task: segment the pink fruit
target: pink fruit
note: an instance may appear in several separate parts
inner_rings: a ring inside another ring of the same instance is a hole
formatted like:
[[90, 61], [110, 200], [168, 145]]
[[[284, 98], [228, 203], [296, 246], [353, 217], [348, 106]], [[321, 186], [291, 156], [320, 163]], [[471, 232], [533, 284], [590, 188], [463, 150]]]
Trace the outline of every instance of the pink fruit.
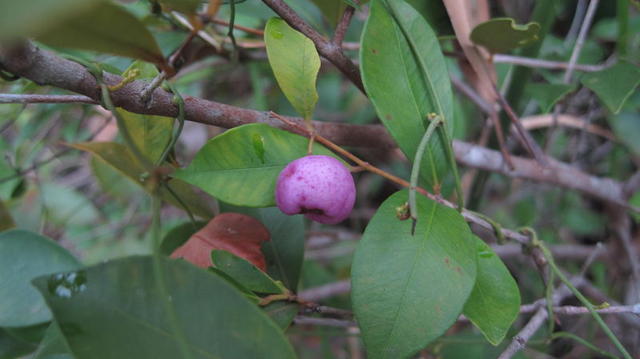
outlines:
[[336, 224], [347, 218], [352, 211], [355, 200], [356, 189], [352, 175], [343, 163], [332, 157], [321, 155], [310, 155], [293, 161], [286, 166], [280, 174], [277, 181], [275, 192], [276, 204], [282, 212], [289, 215], [302, 214], [315, 221], [327, 224]]

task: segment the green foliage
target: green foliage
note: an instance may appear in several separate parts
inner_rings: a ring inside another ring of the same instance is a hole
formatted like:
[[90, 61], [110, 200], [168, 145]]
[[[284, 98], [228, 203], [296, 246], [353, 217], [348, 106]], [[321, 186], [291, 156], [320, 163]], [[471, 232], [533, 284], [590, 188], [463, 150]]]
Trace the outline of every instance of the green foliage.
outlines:
[[625, 102], [633, 92], [640, 82], [640, 70], [637, 66], [621, 60], [619, 63], [609, 68], [593, 73], [589, 73], [584, 75], [581, 80], [582, 84], [596, 93], [600, 99], [607, 107], [610, 111], [616, 114], [620, 111]]
[[256, 267], [244, 259], [236, 256], [229, 252], [222, 250], [215, 250], [211, 252], [212, 262], [217, 269], [235, 280], [249, 290], [256, 293], [273, 294], [282, 293], [282, 289], [273, 279]]
[[477, 248], [478, 262], [476, 282], [462, 313], [471, 320], [473, 324], [479, 328], [489, 342], [494, 345], [498, 345], [504, 338], [511, 325], [518, 316], [520, 308], [520, 294], [517, 284], [504, 264], [491, 248], [479, 238], [473, 235]]
[[[164, 308], [152, 266], [152, 259], [148, 257], [130, 257], [70, 273], [45, 276], [34, 280], [34, 284], [42, 294], [50, 307], [70, 348], [77, 359], [90, 358], [94, 359], [120, 357], [125, 358], [173, 358], [182, 357], [179, 348], [179, 337], [175, 336]], [[161, 259], [161, 264], [171, 305], [175, 310], [180, 329], [184, 331], [187, 345], [193, 358], [223, 357], [228, 358], [295, 358], [293, 351], [277, 326], [264, 314], [224, 280], [184, 262]], [[235, 333], [256, 333], [249, 336], [239, 336]], [[118, 345], [118, 343], [136, 343], [136, 345]]]
[[[380, 119], [408, 158], [414, 158], [419, 143], [427, 127], [427, 115], [433, 112], [443, 117], [445, 130], [452, 133], [453, 109], [451, 89], [446, 65], [436, 37], [429, 25], [412, 7], [403, 2], [375, 0], [371, 4], [371, 11], [362, 36], [360, 58], [364, 85]], [[432, 188], [439, 188], [448, 168], [445, 155], [445, 146], [449, 146], [441, 135], [429, 143], [421, 167], [421, 179]]]
[[316, 80], [320, 65], [320, 59], [312, 41], [305, 36], [290, 27], [284, 20], [277, 18], [272, 18], [267, 23], [264, 36], [269, 62], [279, 85], [286, 97], [296, 110], [300, 114], [306, 119], [311, 119], [318, 99], [316, 88]]
[[173, 118], [158, 116], [136, 114], [120, 109], [116, 109], [122, 118], [125, 126], [131, 135], [134, 143], [141, 153], [149, 159], [152, 163], [156, 163], [160, 158], [171, 139], [174, 121]]
[[533, 22], [523, 25], [516, 24], [514, 19], [510, 18], [495, 18], [477, 25], [471, 32], [470, 37], [475, 44], [483, 46], [493, 53], [503, 53], [513, 49], [529, 45], [534, 42], [539, 40], [538, 34], [540, 31], [540, 24]]
[[417, 201], [422, 216], [418, 219], [414, 235], [411, 234], [412, 221], [398, 219], [396, 209], [408, 201], [407, 191], [401, 191], [393, 195], [384, 202], [369, 223], [355, 253], [352, 270], [352, 297], [355, 314], [370, 358], [401, 358], [408, 357], [441, 335], [456, 321], [472, 291], [476, 277], [476, 242], [470, 241], [471, 233], [462, 216], [454, 210], [420, 196]]
[[155, 40], [143, 23], [125, 9], [109, 2], [103, 2], [87, 11], [67, 19], [37, 36], [37, 40], [51, 46], [90, 50], [139, 59], [161, 65], [166, 62]]
[[[307, 140], [303, 137], [262, 124], [249, 124], [232, 129], [212, 139], [201, 149], [188, 167], [175, 173], [175, 177], [199, 187], [213, 196], [225, 202], [239, 206], [258, 207], [275, 206], [274, 191], [277, 177], [284, 167], [290, 162], [305, 155], [307, 150]], [[322, 146], [315, 144], [314, 149], [314, 154], [334, 155]], [[261, 150], [256, 151], [254, 135], [260, 136], [263, 146]]]
[[526, 91], [538, 104], [542, 113], [549, 113], [556, 103], [561, 100], [575, 89], [575, 85], [569, 84], [558, 84], [536, 83], [532, 83], [527, 86]]
[[169, 255], [188, 240], [189, 238], [199, 230], [206, 225], [206, 222], [200, 221], [195, 223], [189, 222], [183, 223], [172, 228], [163, 238], [160, 247], [160, 252], [165, 255]]
[[[0, 281], [0, 326], [7, 327], [20, 327], [43, 323], [51, 320], [51, 314], [40, 295], [30, 284], [31, 279], [41, 275], [79, 268], [80, 264], [71, 254], [50, 239], [31, 232], [20, 230], [12, 230], [0, 233]], [[28, 253], [28, 258], [24, 255]]]

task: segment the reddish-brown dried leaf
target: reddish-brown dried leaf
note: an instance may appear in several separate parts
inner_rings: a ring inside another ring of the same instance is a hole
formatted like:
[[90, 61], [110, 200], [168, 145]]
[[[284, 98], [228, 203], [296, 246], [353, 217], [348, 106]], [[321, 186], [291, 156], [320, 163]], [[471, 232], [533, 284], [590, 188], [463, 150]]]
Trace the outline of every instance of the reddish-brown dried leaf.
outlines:
[[224, 213], [215, 217], [204, 227], [193, 235], [187, 242], [172, 253], [171, 258], [183, 258], [197, 266], [205, 268], [212, 265], [210, 254], [213, 249], [225, 250], [250, 262], [257, 267], [264, 271], [266, 270], [266, 261], [261, 249], [261, 243], [270, 239], [270, 235], [266, 227], [259, 221], [249, 216], [236, 213]]

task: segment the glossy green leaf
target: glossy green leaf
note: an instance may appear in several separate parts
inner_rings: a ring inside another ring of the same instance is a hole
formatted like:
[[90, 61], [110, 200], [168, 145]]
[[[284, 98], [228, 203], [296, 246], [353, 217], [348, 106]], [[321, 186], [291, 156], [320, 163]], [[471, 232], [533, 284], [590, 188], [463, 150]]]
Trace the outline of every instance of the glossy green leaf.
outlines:
[[484, 335], [491, 344], [498, 345], [504, 338], [511, 325], [519, 314], [521, 300], [518, 285], [504, 264], [491, 248], [474, 234], [473, 237], [477, 245], [478, 262], [476, 282], [472, 292], [464, 307], [463, 313]]
[[262, 250], [265, 256], [267, 267], [267, 273], [273, 278], [280, 281], [290, 290], [295, 292], [297, 288], [304, 257], [304, 243], [305, 237], [304, 220], [302, 215], [297, 215], [291, 216], [283, 214], [277, 207], [261, 208], [239, 207], [220, 202], [220, 212], [235, 212], [245, 214], [253, 217], [257, 219], [267, 227], [271, 237], [268, 242], [263, 243]]
[[609, 68], [596, 72], [585, 74], [581, 79], [582, 84], [592, 90], [614, 115], [618, 113], [626, 101], [640, 83], [640, 68], [630, 63], [621, 61]]
[[31, 285], [30, 281], [35, 277], [60, 271], [72, 270], [80, 267], [80, 263], [66, 250], [50, 239], [35, 233], [23, 230], [12, 230], [0, 233], [0, 286], [0, 326], [9, 327], [20, 327], [43, 323], [51, 320], [51, 314], [38, 292]]
[[284, 301], [276, 301], [266, 305], [263, 309], [268, 316], [283, 330], [287, 329], [290, 325], [300, 309], [300, 305], [296, 303]]
[[59, 0], [55, 1], [47, 0], [32, 0], [28, 1], [0, 0], [0, 36], [0, 40], [5, 40], [17, 36], [32, 36], [44, 32], [58, 24], [65, 21], [69, 18], [87, 11], [92, 8], [104, 2], [104, 0]]
[[33, 359], [73, 359], [70, 349], [57, 323], [53, 321], [47, 330], [46, 334], [33, 357]]
[[[183, 358], [180, 349], [181, 336], [175, 335], [174, 328], [165, 309], [165, 299], [161, 298], [151, 257], [129, 257], [74, 272], [40, 277], [33, 281], [51, 309], [76, 359], [127, 358]], [[295, 354], [279, 328], [259, 309], [222, 278], [184, 262], [160, 258], [160, 263], [171, 305], [175, 313], [175, 323], [184, 335], [184, 342], [194, 358], [294, 358]]]
[[305, 118], [311, 118], [318, 99], [316, 88], [316, 80], [320, 65], [320, 58], [312, 41], [288, 25], [284, 20], [277, 18], [271, 18], [266, 25], [264, 38], [269, 62], [279, 86], [293, 107]]
[[528, 92], [530, 98], [536, 101], [542, 113], [548, 113], [558, 101], [562, 100], [566, 95], [570, 93], [575, 89], [575, 85], [567, 84], [551, 84], [531, 83], [526, 88], [526, 92]]
[[476, 276], [476, 243], [470, 240], [471, 232], [463, 217], [456, 211], [421, 196], [417, 200], [420, 216], [415, 229], [415, 235], [411, 234], [411, 220], [402, 220], [397, 217], [396, 209], [408, 201], [408, 191], [401, 191], [394, 194], [383, 203], [369, 223], [354, 255], [352, 270], [352, 303], [365, 345], [370, 358], [405, 358], [413, 354], [444, 333], [457, 319], [473, 288]]
[[203, 221], [199, 221], [195, 223], [190, 222], [186, 222], [176, 226], [169, 231], [163, 238], [161, 242], [160, 249], [161, 253], [168, 256], [181, 246], [194, 234], [208, 223]]
[[513, 49], [529, 45], [539, 40], [538, 35], [540, 28], [540, 24], [533, 22], [523, 25], [516, 24], [514, 19], [510, 18], [495, 18], [479, 24], [471, 32], [470, 37], [473, 42], [478, 45], [483, 46], [493, 53], [502, 53], [507, 52]]
[[158, 64], [164, 64], [165, 60], [155, 40], [144, 24], [133, 15], [123, 8], [110, 2], [104, 2], [86, 11], [69, 18], [37, 36], [37, 40], [51, 46], [89, 50], [139, 59]]
[[211, 253], [211, 259], [217, 269], [223, 272], [251, 291], [258, 293], [271, 294], [282, 293], [282, 289], [277, 285], [273, 279], [256, 267], [244, 259], [236, 256], [229, 252], [222, 250], [213, 250]]
[[[451, 135], [453, 115], [452, 93], [446, 65], [436, 37], [426, 21], [409, 5], [401, 1], [388, 2], [407, 31], [400, 29], [383, 0], [373, 0], [371, 4], [370, 14], [362, 36], [360, 57], [362, 74], [364, 85], [380, 119], [408, 158], [413, 160], [419, 143], [427, 128], [426, 116], [430, 113], [436, 113], [442, 116], [447, 130]], [[435, 136], [428, 144], [421, 166], [420, 177], [431, 189], [439, 187], [448, 169], [444, 148], [449, 145], [444, 141], [443, 136]], [[410, 43], [414, 44], [416, 51], [412, 51]]]
[[[306, 155], [308, 140], [304, 137], [271, 127], [265, 124], [248, 124], [228, 130], [224, 133], [213, 138], [201, 149], [187, 168], [177, 171], [173, 176], [199, 187], [213, 196], [225, 202], [239, 206], [260, 207], [275, 206], [274, 191], [277, 177], [282, 170], [289, 162]], [[265, 152], [257, 152], [253, 144], [255, 134], [261, 137]], [[324, 147], [314, 144], [314, 154], [335, 155]]]
[[124, 125], [130, 133], [134, 143], [140, 151], [142, 155], [146, 156], [154, 164], [160, 157], [171, 140], [173, 132], [174, 119], [169, 117], [146, 115], [132, 113], [119, 108], [117, 110], [123, 120]]
[[[73, 144], [74, 148], [89, 152], [122, 174], [128, 177], [148, 191], [150, 190], [145, 180], [145, 169], [126, 146], [118, 143], [108, 142], [90, 142]], [[182, 181], [177, 179], [173, 179], [168, 182], [168, 185], [175, 193], [189, 208], [192, 213], [203, 218], [209, 218], [213, 217], [214, 212], [210, 203], [211, 199], [198, 192], [193, 187]], [[166, 188], [161, 187], [159, 193], [160, 197], [178, 208], [182, 209], [182, 205]]]

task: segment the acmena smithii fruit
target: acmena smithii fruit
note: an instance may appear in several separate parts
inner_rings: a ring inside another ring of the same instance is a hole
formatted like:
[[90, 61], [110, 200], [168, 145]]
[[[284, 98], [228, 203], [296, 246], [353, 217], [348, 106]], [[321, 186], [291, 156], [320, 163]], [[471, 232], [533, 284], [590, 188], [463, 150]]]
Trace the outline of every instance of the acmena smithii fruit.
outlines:
[[281, 211], [288, 215], [301, 214], [317, 222], [328, 224], [337, 224], [348, 217], [353, 208], [356, 190], [353, 178], [351, 174], [344, 164], [332, 157], [321, 155], [310, 155], [293, 161], [286, 166], [280, 174], [277, 182], [275, 192], [276, 204]]

